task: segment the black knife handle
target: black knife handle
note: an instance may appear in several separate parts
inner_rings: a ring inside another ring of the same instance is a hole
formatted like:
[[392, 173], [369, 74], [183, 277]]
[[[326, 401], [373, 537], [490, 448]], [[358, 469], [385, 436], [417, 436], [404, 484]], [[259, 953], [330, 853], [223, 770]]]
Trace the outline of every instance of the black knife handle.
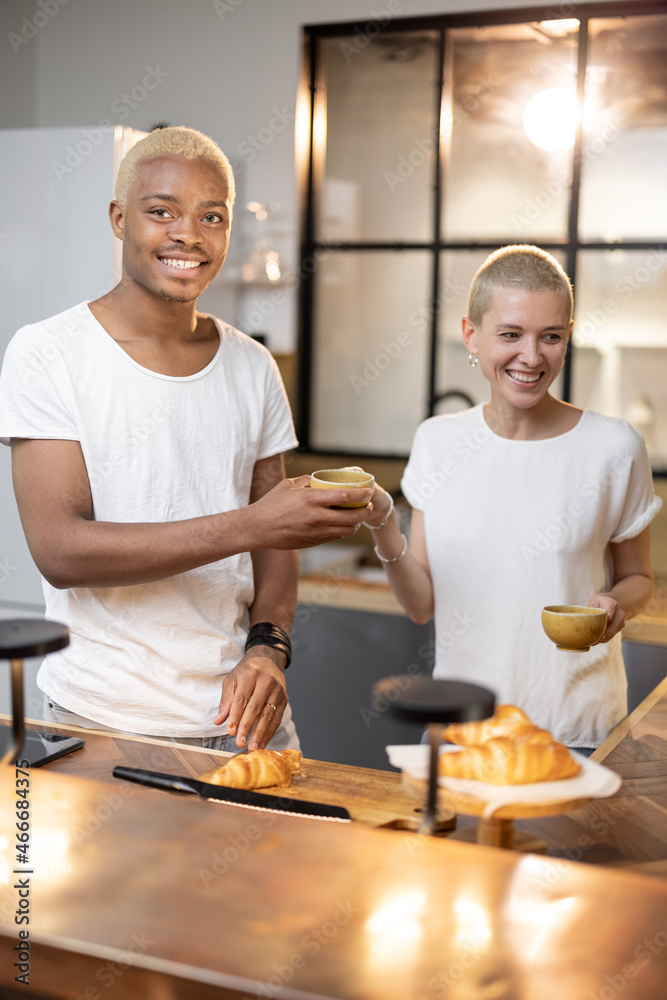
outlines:
[[198, 788], [194, 787], [192, 779], [141, 769], [122, 766], [116, 766], [112, 773], [114, 777], [128, 780], [148, 787], [199, 794]]

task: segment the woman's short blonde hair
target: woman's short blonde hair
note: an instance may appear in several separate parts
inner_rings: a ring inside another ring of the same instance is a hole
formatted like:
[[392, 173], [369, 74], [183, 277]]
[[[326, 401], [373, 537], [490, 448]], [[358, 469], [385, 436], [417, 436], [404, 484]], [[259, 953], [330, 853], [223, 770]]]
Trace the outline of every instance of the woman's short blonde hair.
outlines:
[[569, 322], [573, 318], [573, 295], [570, 280], [558, 261], [547, 252], [533, 245], [509, 245], [494, 251], [484, 262], [474, 276], [470, 288], [468, 303], [468, 317], [474, 325], [479, 325], [490, 307], [494, 290], [499, 287], [521, 288], [531, 292], [549, 290], [559, 292], [567, 304]]
[[214, 164], [227, 183], [230, 207], [234, 204], [235, 192], [234, 176], [230, 162], [215, 141], [205, 134], [190, 128], [178, 126], [171, 126], [157, 129], [133, 145], [121, 162], [118, 173], [115, 188], [115, 199], [124, 207], [135, 179], [137, 167], [144, 160], [166, 155], [182, 156], [188, 159], [203, 159]]

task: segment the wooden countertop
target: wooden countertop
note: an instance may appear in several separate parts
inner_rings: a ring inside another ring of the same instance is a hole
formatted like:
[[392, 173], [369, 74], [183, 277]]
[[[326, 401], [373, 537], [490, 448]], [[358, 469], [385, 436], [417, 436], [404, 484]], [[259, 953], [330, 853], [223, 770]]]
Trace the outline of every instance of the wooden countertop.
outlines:
[[[662, 880], [405, 833], [253, 812], [119, 783], [115, 786], [48, 771], [30, 771], [30, 869], [16, 863], [10, 850], [0, 889], [0, 978], [3, 1000], [27, 996], [106, 1000], [229, 1000], [260, 996], [299, 1000], [419, 1000], [430, 997], [562, 1000], [598, 996], [610, 982], [622, 986], [626, 1000], [664, 999], [667, 962], [667, 884]], [[11, 847], [15, 842], [14, 767], [1, 774], [0, 834]], [[14, 982], [19, 928], [12, 914], [29, 909], [29, 986]], [[30, 880], [26, 905], [20, 903], [19, 890]]]
[[[667, 875], [667, 678], [594, 754], [624, 777], [620, 793], [562, 816], [515, 823], [547, 842], [550, 858], [374, 827], [413, 815], [418, 805], [403, 791], [399, 774], [310, 761], [290, 794], [347, 805], [357, 822], [341, 824], [253, 811], [144, 788], [111, 778], [116, 762], [188, 775], [198, 775], [228, 755], [172, 744], [84, 731], [85, 748], [29, 773], [30, 827], [30, 987], [14, 983], [20, 891], [27, 869], [16, 860], [15, 768], [1, 774], [0, 843], [4, 843], [0, 883], [0, 995], [6, 1000], [27, 996], [84, 1000], [229, 1000], [258, 996], [355, 1000], [421, 1000], [446, 995], [453, 1000], [599, 998], [611, 990], [629, 1000], [664, 1000], [667, 977], [667, 881], [654, 875]], [[56, 732], [66, 727], [31, 723]]]

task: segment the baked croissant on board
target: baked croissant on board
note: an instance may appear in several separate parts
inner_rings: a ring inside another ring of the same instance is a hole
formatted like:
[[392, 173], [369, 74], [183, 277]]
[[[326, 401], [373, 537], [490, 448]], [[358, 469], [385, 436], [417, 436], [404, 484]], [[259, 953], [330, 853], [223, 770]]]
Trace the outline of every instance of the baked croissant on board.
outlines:
[[522, 784], [557, 780], [573, 777], [581, 771], [581, 765], [574, 759], [565, 745], [555, 740], [549, 732], [534, 725], [524, 711], [512, 705], [500, 705], [491, 719], [447, 726], [443, 733], [444, 739], [465, 747], [461, 752], [441, 754], [439, 761], [439, 774], [495, 784]]
[[248, 790], [274, 786], [285, 787], [290, 784], [292, 774], [300, 769], [301, 751], [294, 749], [288, 749], [281, 751], [273, 751], [265, 749], [258, 749], [232, 758], [225, 764], [202, 775], [200, 780], [211, 784]]

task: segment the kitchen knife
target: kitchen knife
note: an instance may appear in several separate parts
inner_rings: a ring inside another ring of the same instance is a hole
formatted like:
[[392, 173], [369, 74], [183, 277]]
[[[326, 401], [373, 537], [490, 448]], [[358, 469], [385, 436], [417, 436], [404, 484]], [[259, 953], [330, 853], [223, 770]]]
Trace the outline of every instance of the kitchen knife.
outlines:
[[114, 777], [128, 780], [149, 787], [198, 794], [203, 800], [220, 801], [232, 805], [274, 812], [285, 813], [297, 816], [343, 822], [351, 822], [351, 817], [348, 811], [343, 807], [301, 800], [242, 789], [232, 788], [211, 784], [195, 779], [124, 766], [116, 766], [112, 772]]

